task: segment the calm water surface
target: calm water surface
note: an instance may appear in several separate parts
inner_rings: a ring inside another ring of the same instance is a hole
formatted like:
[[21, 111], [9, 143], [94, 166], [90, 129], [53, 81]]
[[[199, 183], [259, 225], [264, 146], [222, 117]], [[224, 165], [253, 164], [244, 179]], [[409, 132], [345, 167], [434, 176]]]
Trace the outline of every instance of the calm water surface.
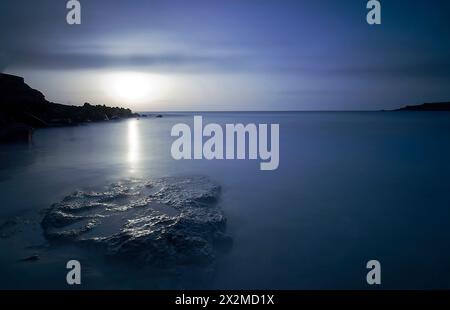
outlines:
[[[0, 217], [2, 221], [16, 217], [30, 219], [14, 236], [0, 238], [0, 288], [65, 288], [65, 262], [76, 257], [83, 263], [84, 288], [180, 288], [271, 289], [354, 289], [365, 288], [366, 261], [373, 259], [381, 261], [383, 287], [396, 289], [435, 288], [450, 288], [450, 113], [378, 112], [356, 113], [203, 113], [204, 123], [280, 123], [280, 165], [277, 171], [259, 171], [259, 161], [174, 161], [170, 154], [172, 125], [181, 122], [193, 124], [193, 113], [173, 113], [161, 119], [145, 118], [67, 128], [36, 130], [32, 144], [0, 146]], [[228, 219], [228, 230], [235, 242], [231, 251], [219, 259], [216, 272], [212, 278], [200, 281], [192, 274], [190, 281], [176, 283], [134, 270], [126, 264], [113, 263], [94, 252], [68, 246], [48, 248], [37, 221], [42, 210], [78, 189], [106, 185], [117, 180], [133, 177], [144, 178], [193, 174], [207, 176], [221, 184], [223, 191], [220, 203]], [[37, 252], [42, 258], [34, 263], [18, 261]]]

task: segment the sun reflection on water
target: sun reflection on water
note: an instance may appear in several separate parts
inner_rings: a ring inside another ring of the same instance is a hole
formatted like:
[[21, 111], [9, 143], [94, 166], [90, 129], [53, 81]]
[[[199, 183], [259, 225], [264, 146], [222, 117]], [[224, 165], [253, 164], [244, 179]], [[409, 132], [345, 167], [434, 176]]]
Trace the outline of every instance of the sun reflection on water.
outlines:
[[139, 138], [139, 134], [138, 121], [134, 119], [128, 122], [128, 148], [127, 159], [130, 166], [130, 172], [134, 172], [134, 170], [136, 167], [137, 163], [139, 160], [139, 145], [140, 143]]

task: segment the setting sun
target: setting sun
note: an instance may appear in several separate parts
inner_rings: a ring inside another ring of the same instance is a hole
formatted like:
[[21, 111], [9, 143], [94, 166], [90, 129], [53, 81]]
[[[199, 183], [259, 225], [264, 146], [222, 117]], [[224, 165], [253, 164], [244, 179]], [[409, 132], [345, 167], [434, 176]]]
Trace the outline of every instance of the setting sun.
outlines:
[[104, 81], [104, 88], [107, 93], [116, 100], [126, 103], [148, 103], [153, 100], [161, 99], [167, 91], [169, 86], [167, 78], [161, 75], [133, 72], [120, 72], [107, 75]]

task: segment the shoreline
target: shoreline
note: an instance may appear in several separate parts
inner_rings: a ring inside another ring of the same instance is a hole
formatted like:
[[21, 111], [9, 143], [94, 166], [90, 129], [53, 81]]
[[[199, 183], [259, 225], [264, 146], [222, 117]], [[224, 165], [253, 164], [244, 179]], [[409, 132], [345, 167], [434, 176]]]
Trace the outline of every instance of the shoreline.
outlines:
[[65, 105], [57, 103], [49, 102], [41, 92], [32, 88], [24, 82], [24, 78], [17, 76], [0, 73], [0, 98], [2, 102], [0, 106], [0, 143], [20, 142], [30, 140], [34, 130], [40, 128], [51, 128], [58, 127], [75, 126], [88, 123], [109, 121], [136, 117], [140, 117], [140, 115], [131, 111], [131, 109], [119, 107], [109, 107], [105, 105], [93, 105], [87, 102], [82, 106]]

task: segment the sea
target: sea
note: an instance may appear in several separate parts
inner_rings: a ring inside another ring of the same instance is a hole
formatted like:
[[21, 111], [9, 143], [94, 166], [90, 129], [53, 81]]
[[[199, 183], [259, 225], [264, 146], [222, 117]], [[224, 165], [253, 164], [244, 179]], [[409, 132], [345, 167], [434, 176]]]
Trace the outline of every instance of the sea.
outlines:
[[[72, 259], [80, 261], [82, 268], [82, 289], [374, 289], [367, 282], [367, 261], [376, 260], [381, 264], [381, 289], [450, 289], [450, 113], [444, 112], [162, 112], [163, 118], [145, 117], [76, 126], [35, 130], [31, 143], [0, 145], [0, 289], [73, 289], [66, 282], [66, 262]], [[221, 186], [220, 206], [227, 220], [227, 232], [233, 241], [231, 248], [217, 257], [207, 276], [194, 272], [175, 277], [165, 275], [125, 261], [112, 260], [96, 250], [69, 243], [53, 244], [44, 237], [40, 222], [47, 209], [75, 191], [107, 185], [122, 179], [143, 179], [194, 175], [207, 177]], [[279, 124], [279, 165], [277, 170], [262, 171], [259, 160], [175, 160], [171, 157], [172, 127], [181, 122], [192, 126], [195, 115], [202, 115], [204, 124]]]

